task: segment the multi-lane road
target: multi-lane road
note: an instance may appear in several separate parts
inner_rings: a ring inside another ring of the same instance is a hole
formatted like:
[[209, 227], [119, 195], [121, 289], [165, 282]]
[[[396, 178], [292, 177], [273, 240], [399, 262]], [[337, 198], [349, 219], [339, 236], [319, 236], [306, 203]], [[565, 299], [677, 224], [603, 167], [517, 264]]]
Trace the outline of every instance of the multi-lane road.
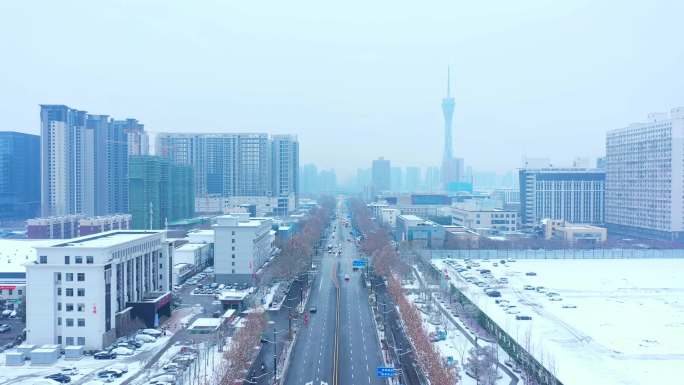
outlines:
[[340, 250], [340, 254], [325, 253], [319, 264], [319, 272], [313, 282], [308, 307], [316, 307], [317, 312], [309, 315], [309, 322], [300, 330], [290, 361], [285, 383], [291, 385], [379, 385], [384, 383], [376, 374], [376, 368], [382, 365], [381, 353], [368, 299], [369, 293], [362, 283], [360, 272], [353, 272], [352, 260], [359, 257], [349, 229], [343, 225], [343, 220], [347, 217], [343, 203], [339, 200], [336, 221], [332, 226], [335, 230], [330, 233], [327, 242]]

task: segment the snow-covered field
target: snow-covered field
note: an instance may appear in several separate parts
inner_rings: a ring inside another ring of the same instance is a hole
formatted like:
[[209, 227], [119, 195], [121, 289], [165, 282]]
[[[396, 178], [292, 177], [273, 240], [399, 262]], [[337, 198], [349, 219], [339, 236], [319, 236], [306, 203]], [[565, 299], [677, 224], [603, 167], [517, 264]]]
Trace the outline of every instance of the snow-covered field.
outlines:
[[[574, 260], [550, 259], [546, 260], [519, 260], [493, 266], [499, 260], [477, 261], [480, 265], [461, 273], [443, 260], [433, 260], [433, 264], [442, 271], [446, 270], [451, 282], [460, 289], [484, 311], [551, 371], [566, 385], [680, 383], [684, 366], [684, 259], [578, 259]], [[522, 315], [530, 315], [532, 320], [517, 320], [513, 310], [506, 311], [484, 292], [483, 288], [463, 280], [469, 275], [492, 286]], [[495, 280], [504, 277], [508, 279], [508, 284], [496, 283], [492, 280], [483, 278], [477, 269], [490, 269]], [[559, 300], [553, 301], [543, 292], [523, 289], [525, 285], [546, 287], [544, 291], [558, 293]], [[451, 260], [463, 266], [463, 260]], [[568, 308], [563, 306], [572, 305], [577, 308]]]

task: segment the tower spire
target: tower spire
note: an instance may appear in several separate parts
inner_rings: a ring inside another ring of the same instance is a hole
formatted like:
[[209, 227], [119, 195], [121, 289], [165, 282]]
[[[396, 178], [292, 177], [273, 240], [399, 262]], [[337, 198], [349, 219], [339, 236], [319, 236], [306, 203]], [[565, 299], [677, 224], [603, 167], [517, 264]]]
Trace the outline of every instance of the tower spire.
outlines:
[[447, 66], [447, 98], [451, 97], [450, 96], [450, 68], [451, 67]]

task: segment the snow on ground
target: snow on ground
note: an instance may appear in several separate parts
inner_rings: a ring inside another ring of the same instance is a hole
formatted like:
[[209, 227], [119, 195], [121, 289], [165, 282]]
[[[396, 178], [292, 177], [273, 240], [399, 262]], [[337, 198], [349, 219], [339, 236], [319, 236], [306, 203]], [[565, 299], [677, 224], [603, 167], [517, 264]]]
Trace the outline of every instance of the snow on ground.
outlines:
[[[459, 273], [443, 260], [432, 260], [433, 264], [442, 271], [447, 270], [450, 281], [462, 291], [524, 347], [529, 346], [528, 350], [566, 385], [581, 384], [630, 384], [675, 383], [684, 367], [684, 259], [560, 259], [530, 260], [524, 259], [493, 267], [493, 261], [477, 261], [481, 266]], [[492, 284], [523, 315], [531, 315], [532, 321], [515, 320], [515, 314], [509, 314], [478, 287], [463, 280], [467, 275], [485, 281], [476, 269], [489, 268], [495, 278], [507, 277], [509, 284]], [[533, 290], [523, 290], [525, 285], [540, 286], [559, 294], [560, 301], [551, 301], [547, 295]], [[577, 308], [567, 308], [562, 305], [573, 305]], [[463, 265], [463, 260], [452, 260]]]

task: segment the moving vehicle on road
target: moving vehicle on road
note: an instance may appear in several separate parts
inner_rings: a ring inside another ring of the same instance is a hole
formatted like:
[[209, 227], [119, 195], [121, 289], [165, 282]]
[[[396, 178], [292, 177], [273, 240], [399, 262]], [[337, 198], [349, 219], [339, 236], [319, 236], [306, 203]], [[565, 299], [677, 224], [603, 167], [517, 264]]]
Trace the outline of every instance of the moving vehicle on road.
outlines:
[[351, 280], [350, 279], [350, 278], [349, 274], [345, 274], [344, 276], [344, 280], [347, 281]]
[[317, 312], [317, 308], [316, 306], [312, 306], [309, 310], [310, 313], [315, 313]]

